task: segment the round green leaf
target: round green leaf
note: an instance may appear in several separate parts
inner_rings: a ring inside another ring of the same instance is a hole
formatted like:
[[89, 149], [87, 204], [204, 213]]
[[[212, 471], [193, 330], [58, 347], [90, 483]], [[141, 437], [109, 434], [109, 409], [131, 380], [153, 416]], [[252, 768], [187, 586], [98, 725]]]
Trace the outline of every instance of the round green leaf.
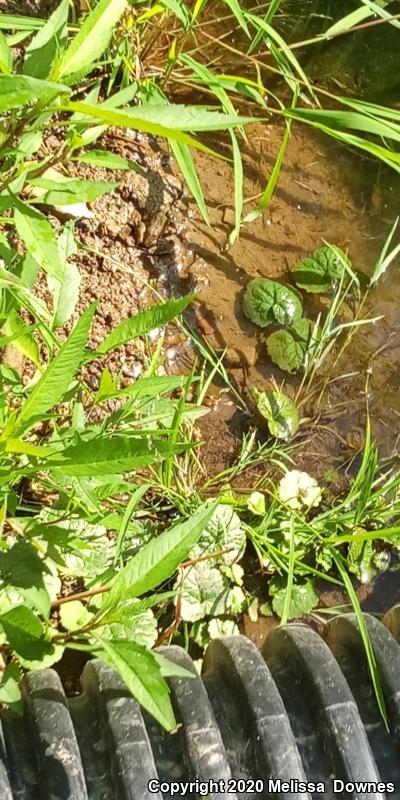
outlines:
[[345, 269], [345, 264], [351, 267], [351, 263], [344, 251], [335, 246], [326, 245], [316, 250], [315, 250], [311, 256], [298, 262], [292, 270], [293, 276], [297, 286], [310, 292], [315, 293], [326, 292], [331, 290], [334, 284], [340, 280]]
[[300, 421], [298, 409], [294, 403], [288, 396], [281, 392], [261, 392], [256, 389], [252, 389], [251, 393], [255, 399], [259, 412], [267, 419], [269, 429], [272, 435], [287, 441], [295, 434], [298, 429]]
[[266, 339], [267, 351], [272, 361], [281, 369], [287, 372], [292, 372], [300, 368], [303, 362], [304, 356], [304, 344], [295, 340], [295, 339], [289, 330], [280, 330], [273, 333]]
[[276, 331], [266, 338], [266, 342], [268, 354], [273, 362], [278, 365], [280, 369], [288, 372], [292, 372], [298, 369], [302, 366], [308, 347], [313, 324], [310, 320], [303, 318], [297, 322], [288, 330], [284, 330]]
[[[310, 580], [300, 584], [294, 584], [292, 587], [288, 619], [299, 619], [313, 610], [318, 605], [318, 597]], [[272, 607], [275, 613], [280, 617], [282, 617], [287, 590], [286, 585], [282, 585], [282, 581], [271, 581], [269, 588], [269, 592], [272, 597]]]
[[284, 325], [291, 324], [301, 319], [302, 313], [302, 304], [297, 294], [290, 287], [268, 279], [261, 278], [252, 280], [247, 286], [243, 301], [243, 311], [250, 320], [261, 327], [265, 327], [274, 322]]

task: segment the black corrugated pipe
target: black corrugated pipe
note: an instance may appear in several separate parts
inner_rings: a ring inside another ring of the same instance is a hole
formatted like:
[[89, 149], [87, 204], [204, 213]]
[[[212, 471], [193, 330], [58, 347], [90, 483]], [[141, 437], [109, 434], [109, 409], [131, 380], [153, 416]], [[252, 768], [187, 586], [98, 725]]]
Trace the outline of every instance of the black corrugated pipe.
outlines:
[[292, 624], [276, 629], [268, 636], [261, 653], [243, 636], [225, 637], [212, 641], [205, 654], [202, 677], [197, 676], [191, 658], [179, 647], [162, 648], [164, 655], [193, 672], [195, 678], [169, 678], [178, 729], [173, 735], [167, 733], [137, 705], [116, 673], [100, 661], [88, 661], [82, 676], [82, 694], [66, 700], [58, 675], [52, 670], [31, 673], [23, 679], [24, 717], [18, 717], [6, 709], [1, 712], [0, 763], [0, 800], [167, 800], [178, 797], [229, 800], [275, 797], [308, 800], [319, 795], [329, 798], [400, 798], [400, 605], [380, 621], [370, 616], [365, 617], [379, 667], [389, 721], [389, 731], [378, 709], [355, 615], [340, 615], [325, 626], [323, 638], [305, 625]]

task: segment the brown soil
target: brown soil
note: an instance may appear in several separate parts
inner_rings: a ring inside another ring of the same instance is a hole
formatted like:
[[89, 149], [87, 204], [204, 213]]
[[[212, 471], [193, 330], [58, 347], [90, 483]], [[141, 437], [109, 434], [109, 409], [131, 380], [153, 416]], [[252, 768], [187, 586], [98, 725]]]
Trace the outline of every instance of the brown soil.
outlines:
[[[270, 388], [272, 380], [285, 383], [287, 394], [294, 394], [299, 379], [285, 377], [269, 360], [263, 341], [265, 334], [245, 318], [241, 309], [241, 297], [248, 280], [255, 277], [269, 277], [290, 282], [290, 270], [297, 260], [308, 255], [326, 240], [347, 249], [355, 267], [369, 273], [389, 230], [389, 220], [380, 216], [384, 199], [378, 196], [374, 181], [376, 166], [308, 129], [297, 127], [293, 131], [276, 193], [263, 216], [243, 229], [239, 240], [229, 251], [224, 250], [233, 219], [231, 166], [223, 161], [216, 162], [203, 154], [196, 154], [196, 160], [210, 214], [209, 229], [196, 214], [188, 234], [196, 257], [188, 272], [204, 283], [198, 289], [205, 323], [202, 327], [208, 341], [218, 348], [227, 348], [227, 362], [245, 397], [247, 386], [254, 385], [261, 389]], [[397, 313], [399, 295], [395, 263], [371, 299], [371, 316], [384, 315], [384, 319], [354, 338], [350, 349], [338, 366], [337, 375], [347, 375], [331, 385], [321, 409], [322, 415], [312, 430], [311, 444], [308, 431], [307, 453], [303, 457], [307, 467], [320, 475], [328, 466], [349, 464], [361, 446], [366, 412], [365, 384], [367, 372], [372, 372], [369, 381], [369, 400], [374, 432], [384, 455], [390, 455], [396, 444], [392, 432], [398, 428], [399, 400], [397, 391], [400, 350], [395, 338], [399, 328]], [[254, 197], [263, 191], [279, 147], [282, 131], [281, 125], [256, 125], [246, 130], [248, 142], [243, 145], [246, 198]], [[313, 419], [313, 408], [304, 407], [303, 413]], [[316, 310], [311, 302], [308, 311], [315, 320]], [[256, 205], [257, 200], [245, 205], [248, 210]], [[243, 365], [247, 374], [243, 381]], [[296, 460], [303, 458], [298, 452]]]

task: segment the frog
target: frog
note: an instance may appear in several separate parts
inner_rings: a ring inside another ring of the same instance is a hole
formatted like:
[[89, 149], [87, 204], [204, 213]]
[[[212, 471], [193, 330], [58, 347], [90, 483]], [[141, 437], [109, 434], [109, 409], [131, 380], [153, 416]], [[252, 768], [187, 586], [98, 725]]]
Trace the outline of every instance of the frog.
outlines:
[[182, 212], [179, 201], [183, 193], [183, 187], [179, 180], [170, 174], [166, 175], [150, 163], [146, 168], [132, 175], [130, 186], [133, 207], [129, 221], [136, 246], [146, 248], [156, 247], [159, 241], [167, 231], [169, 224], [173, 220], [179, 222], [182, 217]]

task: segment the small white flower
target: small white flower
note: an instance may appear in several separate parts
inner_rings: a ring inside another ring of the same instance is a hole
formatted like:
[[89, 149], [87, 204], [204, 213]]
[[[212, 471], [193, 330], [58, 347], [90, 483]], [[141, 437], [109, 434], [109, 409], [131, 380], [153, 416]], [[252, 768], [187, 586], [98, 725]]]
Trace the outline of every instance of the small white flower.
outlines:
[[316, 507], [321, 503], [322, 497], [322, 492], [316, 480], [307, 473], [297, 470], [289, 470], [281, 480], [278, 487], [278, 495], [281, 501], [287, 505], [290, 509], [296, 510], [300, 510], [304, 507], [310, 508]]

